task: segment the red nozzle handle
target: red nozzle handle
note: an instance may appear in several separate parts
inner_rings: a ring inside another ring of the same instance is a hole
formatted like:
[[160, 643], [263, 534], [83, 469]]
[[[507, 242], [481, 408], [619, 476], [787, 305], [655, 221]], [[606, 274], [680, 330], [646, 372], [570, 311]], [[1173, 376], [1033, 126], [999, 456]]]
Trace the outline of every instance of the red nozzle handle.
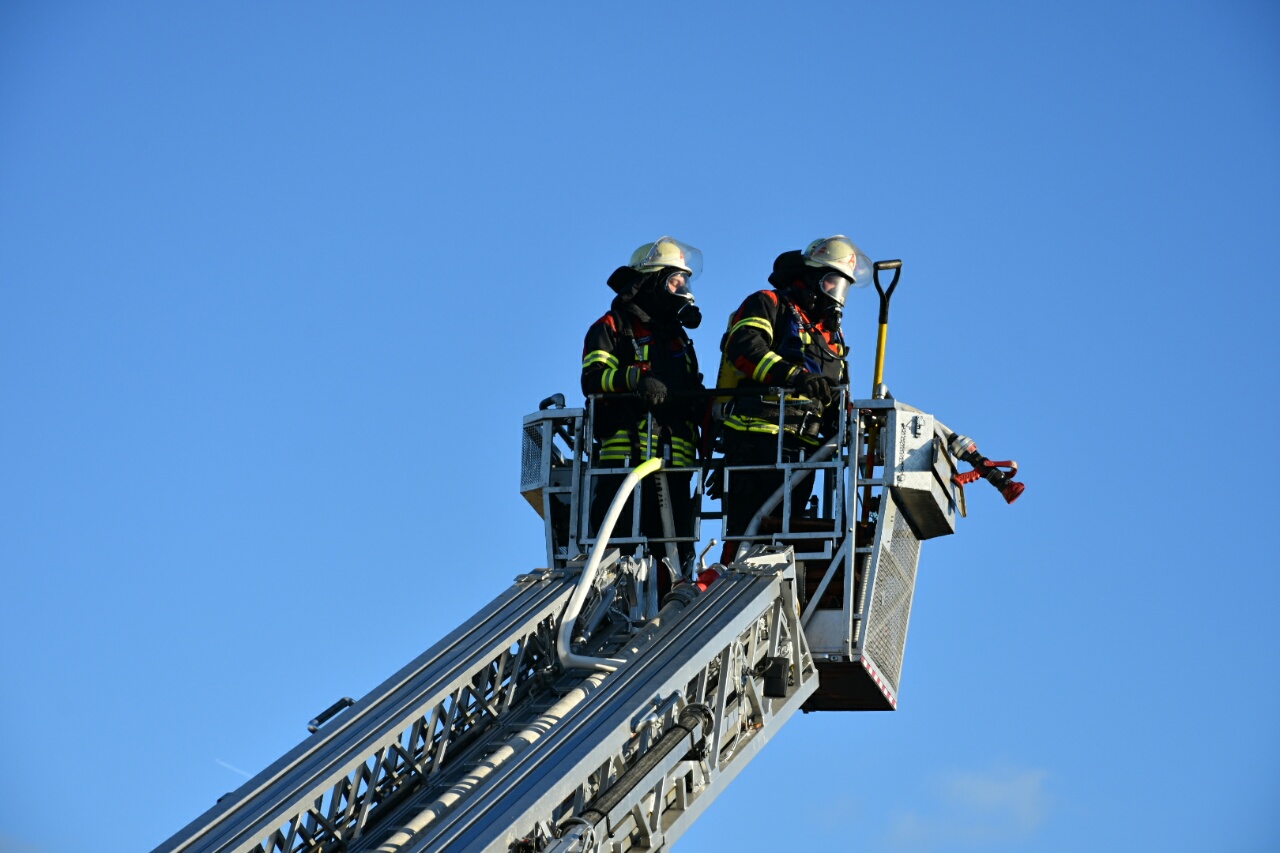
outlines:
[[1019, 498], [1025, 489], [1025, 485], [1012, 480], [1018, 470], [1017, 462], [1013, 460], [997, 461], [989, 460], [978, 452], [976, 444], [970, 438], [953, 433], [949, 438], [949, 450], [961, 460], [974, 466], [975, 470], [955, 475], [952, 479], [958, 485], [963, 486], [974, 482], [980, 478], [985, 479], [1000, 491], [1006, 502], [1011, 504]]

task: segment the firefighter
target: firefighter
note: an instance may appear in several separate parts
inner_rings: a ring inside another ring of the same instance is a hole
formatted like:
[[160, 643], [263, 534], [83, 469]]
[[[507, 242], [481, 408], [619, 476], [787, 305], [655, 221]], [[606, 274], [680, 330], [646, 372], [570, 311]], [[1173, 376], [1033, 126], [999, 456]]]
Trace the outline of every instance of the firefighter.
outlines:
[[[761, 388], [762, 394], [722, 398], [720, 442], [726, 466], [774, 464], [778, 453], [779, 396], [762, 391], [777, 386], [788, 390], [782, 440], [782, 460], [795, 463], [803, 447], [812, 450], [838, 430], [838, 413], [833, 403], [840, 387], [847, 387], [846, 347], [841, 328], [841, 316], [849, 288], [866, 286], [871, 280], [871, 262], [848, 237], [837, 235], [813, 241], [804, 251], [789, 251], [778, 256], [768, 280], [772, 288], [751, 293], [732, 316], [721, 343], [722, 359], [717, 385], [721, 388]], [[738, 548], [729, 535], [742, 533], [761, 506], [784, 483], [782, 471], [742, 471], [731, 474], [724, 499], [727, 527], [722, 562], [729, 563]], [[813, 486], [813, 475], [792, 480], [791, 509], [793, 519], [804, 510]], [[720, 491], [718, 482], [708, 493], [714, 497]]]
[[[686, 472], [655, 475], [641, 484], [641, 534], [652, 539], [664, 536], [656, 477], [664, 475], [676, 537], [693, 537], [695, 507], [690, 495], [692, 467], [696, 464], [701, 424], [708, 405], [694, 347], [684, 329], [697, 327], [702, 320], [689, 284], [701, 269], [701, 252], [668, 236], [638, 247], [628, 265], [617, 268], [607, 282], [616, 295], [609, 311], [589, 328], [584, 341], [581, 382], [584, 395], [603, 395], [595, 405], [594, 431], [600, 467], [631, 468], [652, 457], [663, 458], [666, 467], [691, 469]], [[591, 530], [594, 535], [625, 475], [597, 477], [591, 509]], [[678, 542], [679, 560], [685, 569], [693, 565], [694, 542]], [[618, 535], [628, 535], [633, 515], [629, 501], [618, 520]]]

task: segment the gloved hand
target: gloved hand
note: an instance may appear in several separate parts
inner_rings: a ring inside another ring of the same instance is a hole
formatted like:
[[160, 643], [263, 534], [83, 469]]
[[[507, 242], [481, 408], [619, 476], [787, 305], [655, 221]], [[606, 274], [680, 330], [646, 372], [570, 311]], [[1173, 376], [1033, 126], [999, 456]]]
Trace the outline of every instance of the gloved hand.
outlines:
[[802, 371], [793, 381], [793, 387], [801, 394], [824, 405], [829, 404], [833, 398], [832, 387], [829, 380], [822, 376]]
[[649, 373], [645, 373], [640, 379], [636, 387], [636, 392], [647, 407], [651, 409], [663, 403], [666, 399], [668, 391], [667, 386], [661, 380]]
[[677, 315], [677, 318], [681, 325], [690, 329], [696, 329], [702, 323], [702, 314], [699, 308], [694, 304], [690, 303], [681, 308]]

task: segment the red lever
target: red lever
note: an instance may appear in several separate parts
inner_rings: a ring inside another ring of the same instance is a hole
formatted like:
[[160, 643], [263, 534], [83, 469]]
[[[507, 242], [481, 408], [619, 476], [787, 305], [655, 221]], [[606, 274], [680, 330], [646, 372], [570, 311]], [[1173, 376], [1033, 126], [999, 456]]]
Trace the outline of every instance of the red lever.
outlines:
[[985, 479], [998, 489], [1006, 501], [1011, 504], [1019, 498], [1025, 489], [1025, 485], [1011, 479], [1017, 474], [1018, 466], [1014, 460], [998, 461], [989, 460], [978, 452], [976, 444], [968, 437], [952, 434], [949, 439], [949, 450], [961, 460], [975, 466], [973, 471], [958, 474], [953, 477], [953, 482], [961, 486], [974, 482], [980, 478]]

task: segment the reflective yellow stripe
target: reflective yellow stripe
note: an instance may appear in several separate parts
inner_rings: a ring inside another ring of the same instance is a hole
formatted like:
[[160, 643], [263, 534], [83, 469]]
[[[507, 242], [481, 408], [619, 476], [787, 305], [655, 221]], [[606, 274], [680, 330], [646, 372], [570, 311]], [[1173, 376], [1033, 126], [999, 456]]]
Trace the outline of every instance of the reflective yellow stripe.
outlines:
[[607, 367], [615, 368], [619, 368], [619, 363], [616, 357], [605, 351], [596, 350], [590, 353], [584, 358], [582, 366], [584, 369], [595, 364], [603, 364]]
[[766, 320], [756, 317], [748, 317], [741, 320], [730, 328], [728, 335], [731, 338], [739, 329], [747, 327], [757, 328], [765, 332], [768, 341], [772, 342], [772, 327]]
[[[619, 462], [631, 455], [631, 441], [624, 442], [605, 442], [600, 451], [600, 461]], [[696, 459], [695, 453], [678, 451], [672, 446], [671, 455], [671, 464], [682, 467], [688, 467], [693, 464]], [[641, 462], [651, 459], [658, 459], [663, 453], [657, 453], [651, 456], [645, 450], [644, 444], [640, 445]], [[659, 450], [656, 446], [653, 450]]]
[[742, 432], [750, 432], [776, 434], [779, 426], [774, 422], [757, 418], [732, 415], [722, 423], [724, 427]]
[[[722, 426], [741, 432], [777, 435], [778, 427], [776, 422], [757, 418], [733, 415], [724, 421]], [[816, 446], [821, 443], [817, 436], [797, 435], [793, 426], [788, 426], [785, 430], [788, 434], [797, 437], [807, 444]]]
[[[632, 442], [631, 437], [626, 430], [620, 430], [602, 442], [600, 456], [601, 461], [620, 461], [632, 456]], [[692, 466], [696, 460], [696, 446], [694, 442], [679, 436], [671, 436], [672, 462], [673, 466], [686, 467]], [[643, 462], [652, 457], [661, 455], [659, 437], [655, 434], [652, 441], [654, 454], [648, 452], [649, 440], [643, 423], [638, 432], [639, 453]], [[692, 425], [685, 424], [692, 431]]]
[[755, 381], [763, 383], [765, 381], [765, 377], [773, 366], [782, 361], [781, 356], [772, 352], [768, 352], [760, 361], [753, 373], [752, 377]]
[[601, 460], [616, 461], [624, 460], [631, 455], [631, 443], [630, 438], [624, 431], [620, 431], [602, 443], [600, 456]]
[[607, 392], [612, 392], [616, 390], [615, 383], [618, 371], [612, 367], [604, 371], [602, 377], [602, 389]]

